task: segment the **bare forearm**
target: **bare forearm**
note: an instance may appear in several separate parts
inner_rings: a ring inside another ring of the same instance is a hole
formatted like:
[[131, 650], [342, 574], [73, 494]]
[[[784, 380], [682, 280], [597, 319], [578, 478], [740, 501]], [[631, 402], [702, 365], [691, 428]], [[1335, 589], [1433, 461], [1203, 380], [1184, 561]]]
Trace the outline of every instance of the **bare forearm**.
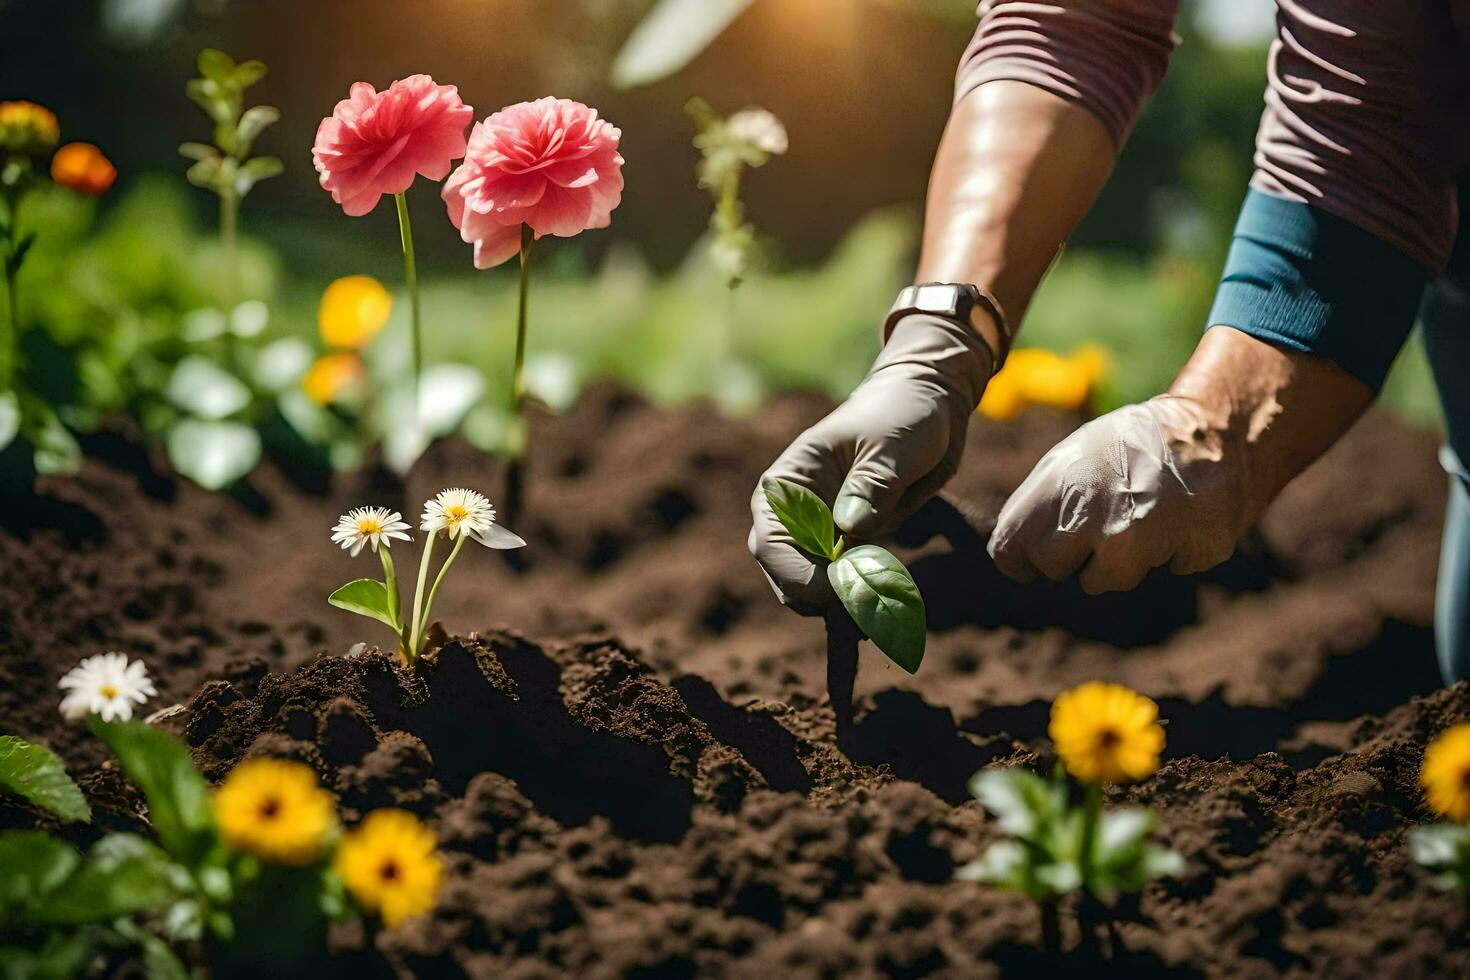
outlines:
[[1171, 396], [1188, 399], [1198, 407], [1201, 422], [1213, 430], [1207, 437], [1222, 451], [1239, 451], [1245, 463], [1253, 513], [1262, 510], [1291, 480], [1341, 437], [1372, 401], [1373, 391], [1367, 384], [1325, 359], [1280, 347], [1226, 326], [1216, 326], [1207, 332], [1169, 390]]
[[1060, 245], [1082, 217], [1108, 176], [1116, 154], [1108, 131], [1095, 115], [1078, 105], [1028, 83], [1000, 80], [978, 87], [956, 103], [933, 167], [928, 197], [922, 252], [916, 281], [975, 283], [995, 295], [1013, 328], [1018, 326], [1037, 286]]

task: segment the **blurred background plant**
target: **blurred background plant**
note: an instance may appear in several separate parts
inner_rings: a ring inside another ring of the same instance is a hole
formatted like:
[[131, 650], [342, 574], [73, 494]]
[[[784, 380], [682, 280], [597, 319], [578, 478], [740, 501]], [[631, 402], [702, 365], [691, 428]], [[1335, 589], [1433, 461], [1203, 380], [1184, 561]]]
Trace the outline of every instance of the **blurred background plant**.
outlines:
[[[29, 195], [18, 228], [39, 231], [19, 278], [28, 384], [57, 420], [49, 469], [108, 420], [133, 417], [187, 475], [209, 486], [230, 486], [266, 454], [310, 475], [376, 458], [401, 471], [436, 437], [458, 430], [484, 450], [502, 450], [513, 429], [494, 391], [513, 355], [515, 270], [472, 274], [436, 200], [416, 201], [425, 325], [426, 417], [419, 428], [382, 425], [410, 407], [407, 302], [356, 276], [397, 283], [396, 254], [380, 247], [394, 218], [372, 214], [350, 235], [306, 168], [253, 189], [250, 233], [239, 236], [234, 260], [177, 180], [163, 180], [191, 107], [171, 96], [205, 47], [251, 50], [277, 69], [255, 83], [284, 112], [270, 138], [306, 159], [320, 108], [360, 77], [379, 85], [426, 68], [456, 82], [467, 99], [493, 105], [552, 92], [595, 104], [623, 127], [629, 186], [615, 226], [550, 251], [537, 282], [537, 324], [525, 367], [529, 393], [554, 411], [568, 408], [588, 381], [612, 377], [663, 403], [712, 396], [727, 412], [751, 412], [775, 393], [796, 387], [841, 397], [860, 379], [877, 348], [879, 318], [912, 271], [927, 171], [948, 109], [954, 67], [974, 23], [972, 0], [523, 0], [470, 6], [434, 1], [345, 18], [346, 0], [299, 5], [286, 32], [276, 11], [235, 0], [83, 0], [66, 5], [0, 0], [0, 31], [35, 42], [12, 47], [0, 69], [0, 95], [41, 99], [118, 161], [122, 188], [101, 203], [46, 182]], [[1102, 410], [1159, 392], [1198, 338], [1250, 170], [1273, 6], [1270, 0], [1186, 0], [1179, 27], [1185, 42], [1105, 189], [1029, 311], [1021, 342], [1038, 353], [1018, 357], [987, 400], [986, 413], [1003, 418], [1035, 403]], [[689, 184], [689, 167], [710, 165], [690, 144], [685, 105], [694, 90], [718, 104], [763, 105], [797, 134], [777, 171], [739, 187], [737, 200], [759, 219], [764, 245], [731, 301], [728, 271], [709, 252], [710, 202]], [[1438, 410], [1417, 340], [1399, 362], [1383, 397], [1416, 420], [1434, 422]], [[217, 62], [195, 80], [221, 86], [249, 64]], [[214, 136], [220, 171], [238, 143]], [[235, 366], [221, 356], [228, 336], [238, 349]], [[47, 67], [62, 61], [79, 66], [63, 78]], [[361, 335], [342, 333], [361, 315]]]

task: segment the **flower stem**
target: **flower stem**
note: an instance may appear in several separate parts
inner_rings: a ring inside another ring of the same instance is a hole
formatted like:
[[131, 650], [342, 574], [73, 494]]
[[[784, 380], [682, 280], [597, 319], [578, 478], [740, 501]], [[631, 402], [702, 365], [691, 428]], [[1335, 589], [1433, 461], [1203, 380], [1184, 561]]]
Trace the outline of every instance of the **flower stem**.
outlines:
[[413, 386], [415, 413], [418, 413], [418, 391], [423, 366], [420, 303], [417, 281], [415, 252], [413, 240], [411, 222], [406, 200], [406, 192], [394, 194], [400, 229], [400, 234], [405, 266], [405, 279], [410, 301]]
[[462, 531], [456, 538], [453, 548], [437, 574], [428, 594], [423, 614], [425, 628], [430, 616], [441, 584], [448, 570], [457, 557], [464, 543], [466, 536]]
[[408, 652], [410, 666], [417, 661], [422, 629], [420, 623], [423, 606], [424, 590], [433, 547], [438, 532], [429, 532], [421, 558], [416, 587], [412, 625], [412, 632], [409, 638]]
[[1080, 870], [1084, 887], [1091, 892], [1094, 876], [1094, 852], [1102, 804], [1102, 790], [1098, 783], [1089, 783], [1085, 790], [1084, 813], [1079, 858]]
[[400, 642], [402, 639], [403, 625], [400, 618], [400, 602], [394, 565], [388, 548], [385, 544], [377, 549], [385, 572], [385, 585], [387, 596], [389, 615], [394, 621], [399, 632]]
[[3, 259], [3, 269], [6, 286], [8, 314], [5, 329], [0, 334], [0, 392], [8, 391], [12, 387], [15, 357], [21, 331], [18, 286], [19, 263], [16, 254], [20, 239], [18, 217], [19, 195], [7, 189], [3, 196], [6, 206], [5, 220], [6, 243]]
[[224, 266], [221, 282], [221, 303], [227, 326], [224, 334], [226, 362], [233, 371], [238, 368], [238, 355], [236, 347], [236, 338], [230, 322], [234, 310], [239, 301], [238, 238], [237, 234], [239, 203], [239, 197], [231, 191], [220, 194], [220, 233], [224, 254]]
[[508, 452], [509, 457], [506, 475], [506, 516], [509, 521], [514, 522], [519, 519], [523, 500], [524, 462], [528, 442], [523, 411], [525, 394], [524, 363], [528, 324], [528, 312], [531, 260], [535, 236], [529, 225], [523, 224], [521, 228], [520, 267], [520, 282], [516, 341], [512, 381], [508, 406], [511, 419], [511, 437]]
[[[509, 405], [511, 416], [519, 422], [523, 406], [525, 390], [523, 373], [528, 321], [528, 306], [531, 258], [534, 241], [534, 236], [529, 225], [523, 224], [521, 230], [519, 303], [512, 384]], [[515, 455], [520, 456], [524, 450], [524, 445], [521, 441], [515, 447]]]

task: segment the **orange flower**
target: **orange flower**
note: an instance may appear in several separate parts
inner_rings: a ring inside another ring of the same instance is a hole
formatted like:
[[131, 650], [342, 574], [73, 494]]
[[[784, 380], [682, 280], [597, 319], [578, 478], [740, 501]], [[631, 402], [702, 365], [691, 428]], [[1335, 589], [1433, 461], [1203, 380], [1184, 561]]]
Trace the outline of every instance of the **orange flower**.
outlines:
[[18, 100], [0, 102], [0, 150], [27, 156], [41, 156], [55, 147], [59, 139], [59, 125], [55, 114], [44, 107], [28, 101]]
[[94, 144], [82, 142], [73, 142], [60, 148], [53, 157], [51, 164], [51, 178], [59, 185], [88, 196], [99, 196], [111, 187], [117, 175], [115, 167]]
[[328, 405], [338, 400], [347, 390], [361, 382], [365, 376], [365, 368], [359, 356], [349, 351], [324, 355], [315, 362], [302, 380], [302, 386], [308, 396], [319, 404]]

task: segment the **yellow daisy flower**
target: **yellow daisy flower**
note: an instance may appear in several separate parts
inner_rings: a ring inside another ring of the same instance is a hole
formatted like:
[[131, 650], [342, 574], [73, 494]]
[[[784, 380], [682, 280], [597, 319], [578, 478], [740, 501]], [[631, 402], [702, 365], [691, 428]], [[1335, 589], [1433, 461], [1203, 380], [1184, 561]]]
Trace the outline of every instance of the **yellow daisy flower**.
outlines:
[[54, 149], [59, 140], [59, 124], [55, 114], [44, 107], [28, 101], [16, 100], [12, 101], [0, 101], [0, 150], [28, 156], [42, 156]]
[[335, 810], [333, 797], [319, 786], [314, 770], [303, 763], [269, 758], [255, 758], [244, 761], [229, 774], [212, 798], [217, 823], [229, 847], [253, 854], [270, 863], [298, 866], [310, 865], [319, 857], [329, 836], [335, 831]]
[[1152, 700], [1117, 684], [1089, 682], [1059, 695], [1053, 703], [1048, 731], [1067, 770], [1080, 781], [1090, 783], [1121, 783], [1143, 779], [1156, 770], [1165, 740], [1163, 729], [1159, 724], [1157, 706]]
[[324, 406], [339, 400], [348, 390], [365, 380], [366, 371], [361, 359], [356, 353], [338, 352], [322, 356], [312, 366], [302, 380], [302, 388], [312, 400]]
[[1465, 822], [1470, 819], [1470, 724], [1462, 723], [1450, 727], [1430, 743], [1425, 753], [1420, 780], [1425, 789], [1429, 806], [1436, 812], [1455, 822]]
[[352, 896], [362, 908], [379, 913], [385, 924], [391, 928], [408, 919], [426, 913], [434, 907], [442, 879], [443, 865], [437, 853], [435, 835], [411, 813], [396, 809], [381, 809], [371, 812], [359, 827], [344, 836], [335, 858], [335, 868]]
[[366, 275], [353, 275], [340, 278], [332, 282], [323, 293], [318, 312], [318, 324], [323, 341], [331, 347], [359, 350], [367, 346], [388, 321], [393, 305], [393, 297], [378, 280]]

